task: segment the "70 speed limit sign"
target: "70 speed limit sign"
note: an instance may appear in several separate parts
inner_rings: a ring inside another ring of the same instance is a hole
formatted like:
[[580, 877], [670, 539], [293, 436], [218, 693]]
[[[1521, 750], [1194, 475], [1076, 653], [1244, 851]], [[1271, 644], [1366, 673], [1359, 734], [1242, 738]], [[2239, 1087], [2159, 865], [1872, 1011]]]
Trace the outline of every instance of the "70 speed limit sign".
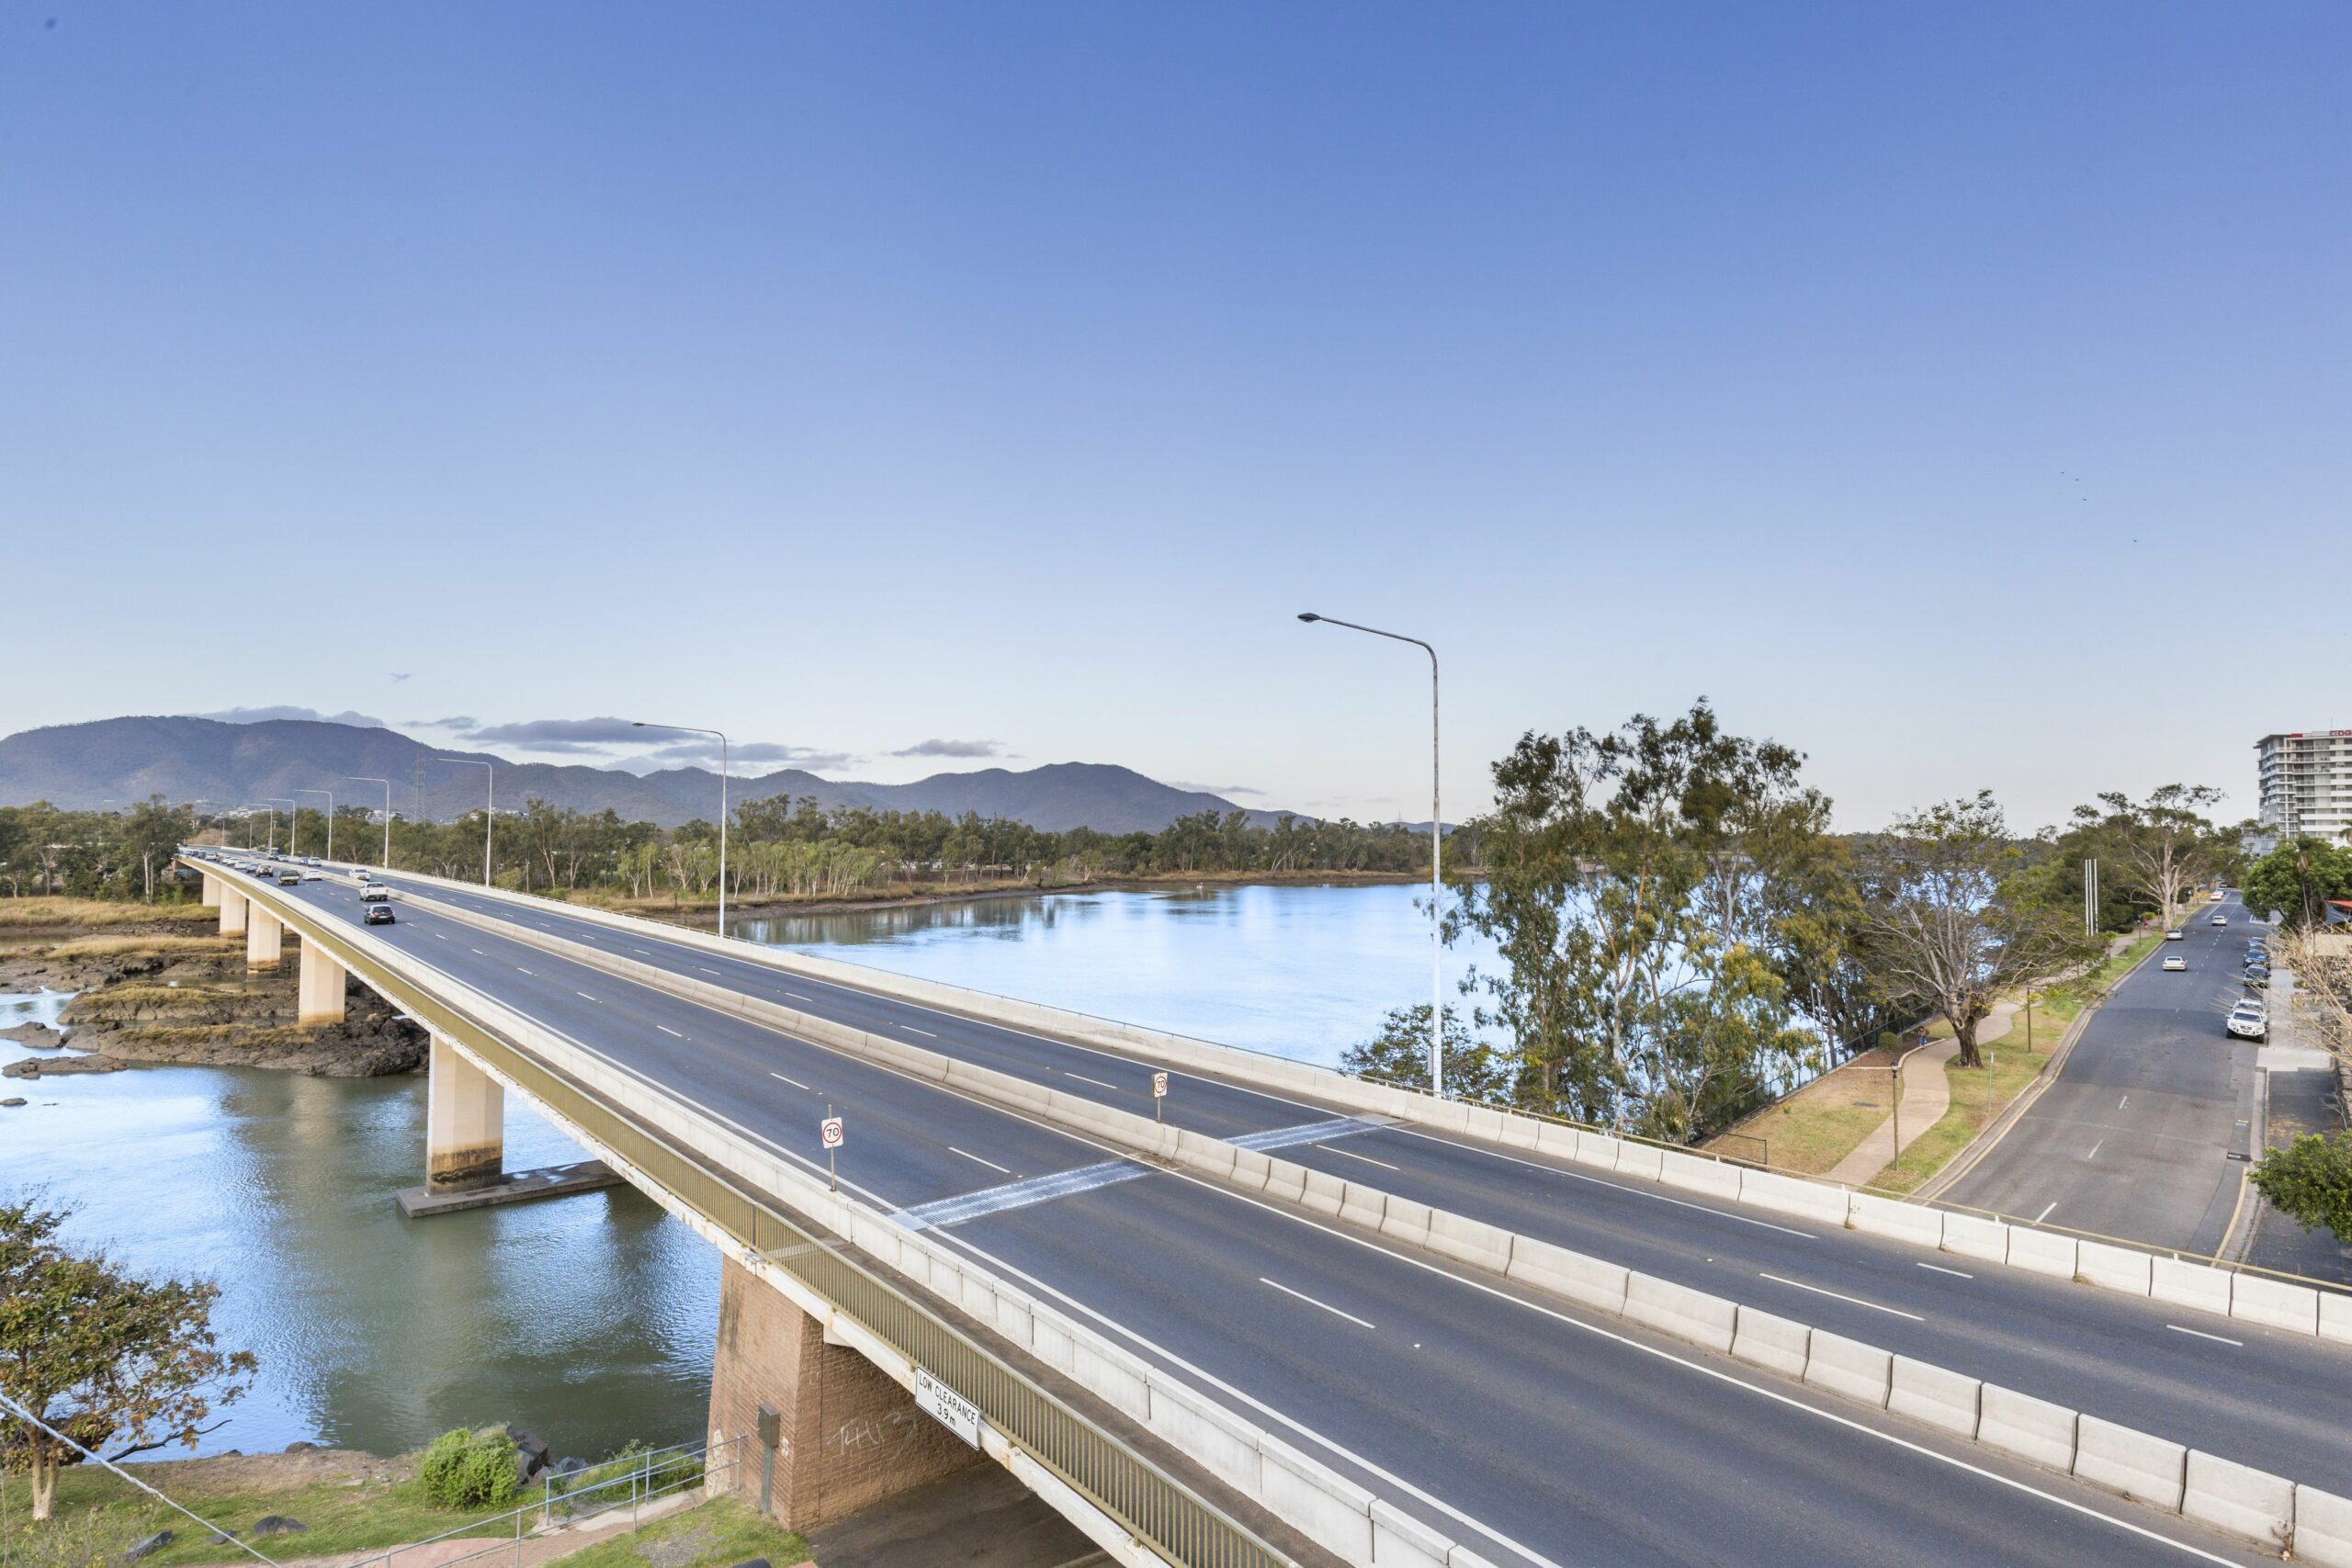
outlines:
[[820, 1124], [821, 1142], [824, 1147], [831, 1149], [842, 1146], [844, 1142], [843, 1122], [841, 1117], [830, 1117], [823, 1120]]

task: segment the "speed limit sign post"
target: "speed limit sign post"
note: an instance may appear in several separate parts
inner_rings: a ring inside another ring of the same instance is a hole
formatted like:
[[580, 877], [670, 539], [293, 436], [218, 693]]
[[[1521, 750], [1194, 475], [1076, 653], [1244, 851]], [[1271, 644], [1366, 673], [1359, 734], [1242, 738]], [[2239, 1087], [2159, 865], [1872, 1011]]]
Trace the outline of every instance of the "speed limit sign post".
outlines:
[[1165, 1071], [1156, 1071], [1153, 1076], [1153, 1094], [1155, 1101], [1155, 1122], [1164, 1121], [1162, 1108], [1169, 1090], [1169, 1074]]
[[838, 1192], [837, 1151], [844, 1142], [843, 1120], [833, 1114], [833, 1108], [829, 1104], [826, 1118], [820, 1122], [820, 1137], [828, 1155], [829, 1175], [831, 1191]]

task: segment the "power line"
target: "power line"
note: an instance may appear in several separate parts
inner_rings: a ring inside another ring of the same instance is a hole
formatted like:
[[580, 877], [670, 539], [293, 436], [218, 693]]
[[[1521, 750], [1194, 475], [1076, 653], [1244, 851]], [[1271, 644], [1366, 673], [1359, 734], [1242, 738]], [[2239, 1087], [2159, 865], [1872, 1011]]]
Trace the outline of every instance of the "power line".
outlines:
[[0, 1392], [0, 1405], [24, 1421], [38, 1427], [136, 1487], [213, 1534], [226, 1536], [229, 1542], [271, 1568], [281, 1568], [277, 1562], [246, 1542], [200, 1517], [161, 1492], [40, 1418], [9, 1395]]

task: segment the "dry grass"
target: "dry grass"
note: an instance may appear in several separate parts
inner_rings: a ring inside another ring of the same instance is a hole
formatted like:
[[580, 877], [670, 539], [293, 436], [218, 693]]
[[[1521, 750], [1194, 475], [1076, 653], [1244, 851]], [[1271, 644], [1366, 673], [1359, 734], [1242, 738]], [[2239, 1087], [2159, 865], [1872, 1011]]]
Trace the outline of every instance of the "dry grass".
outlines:
[[[1825, 1174], [1859, 1145], [1871, 1132], [1887, 1119], [1893, 1104], [1887, 1053], [1872, 1049], [1802, 1089], [1771, 1109], [1741, 1123], [1737, 1134], [1767, 1140], [1769, 1163], [1773, 1168], [1805, 1174]], [[1735, 1140], [1724, 1140], [1720, 1152], [1741, 1154], [1749, 1152]]]
[[209, 936], [141, 934], [85, 937], [68, 941], [48, 949], [48, 956], [60, 959], [128, 957], [153, 957], [221, 953], [231, 950], [237, 939]]
[[52, 897], [0, 899], [0, 929], [99, 929], [115, 926], [157, 924], [196, 925], [217, 921], [219, 911], [196, 904], [153, 904]]

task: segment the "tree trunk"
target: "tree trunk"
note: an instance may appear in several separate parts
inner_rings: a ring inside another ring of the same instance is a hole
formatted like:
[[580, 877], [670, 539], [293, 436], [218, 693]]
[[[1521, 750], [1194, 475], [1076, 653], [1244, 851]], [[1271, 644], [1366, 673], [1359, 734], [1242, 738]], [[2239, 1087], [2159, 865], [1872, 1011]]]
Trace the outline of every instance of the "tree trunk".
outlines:
[[1959, 1047], [1956, 1059], [1962, 1067], [1970, 1068], [1983, 1066], [1983, 1061], [1976, 1041], [1978, 1019], [1971, 1016], [1964, 1024], [1954, 1020], [1954, 1030]]
[[33, 1507], [32, 1517], [36, 1523], [51, 1519], [60, 1466], [55, 1450], [46, 1442], [35, 1448], [31, 1472], [31, 1485]]

